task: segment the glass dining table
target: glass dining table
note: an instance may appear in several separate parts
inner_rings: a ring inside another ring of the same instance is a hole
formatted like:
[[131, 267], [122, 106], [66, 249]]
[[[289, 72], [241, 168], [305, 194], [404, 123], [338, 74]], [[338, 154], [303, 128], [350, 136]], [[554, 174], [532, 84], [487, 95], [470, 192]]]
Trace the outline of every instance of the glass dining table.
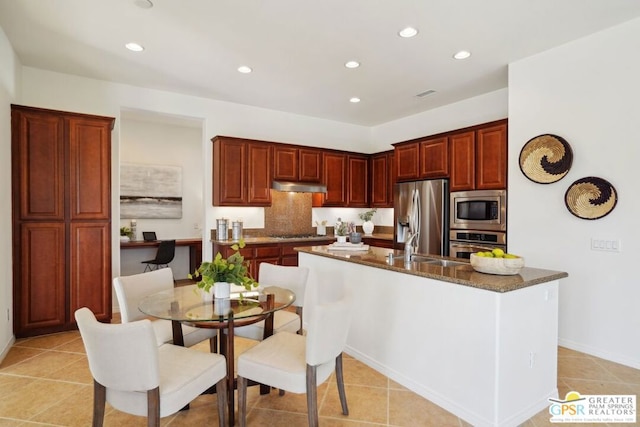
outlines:
[[[181, 324], [202, 328], [219, 329], [219, 352], [226, 357], [227, 369], [229, 418], [230, 426], [234, 426], [234, 410], [235, 406], [234, 391], [236, 387], [234, 359], [234, 328], [256, 323], [264, 320], [264, 339], [273, 334], [273, 313], [288, 307], [295, 301], [295, 294], [290, 290], [274, 286], [262, 287], [249, 291], [233, 286], [230, 298], [205, 300], [203, 293], [196, 285], [188, 285], [174, 288], [144, 297], [139, 303], [139, 310], [148, 316], [172, 321], [173, 340], [175, 345], [184, 345]], [[262, 392], [268, 392], [268, 388], [263, 387]]]

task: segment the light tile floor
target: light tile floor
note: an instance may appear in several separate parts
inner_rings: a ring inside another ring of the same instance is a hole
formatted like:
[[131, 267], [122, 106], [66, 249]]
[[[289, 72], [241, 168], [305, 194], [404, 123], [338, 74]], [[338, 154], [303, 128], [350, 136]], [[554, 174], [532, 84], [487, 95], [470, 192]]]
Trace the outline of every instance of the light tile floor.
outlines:
[[[81, 338], [77, 331], [18, 340], [0, 365], [0, 427], [29, 426], [91, 426], [92, 404], [92, 382]], [[350, 412], [348, 417], [342, 416], [334, 378], [319, 387], [320, 426], [324, 427], [409, 426], [465, 427], [469, 424], [347, 355], [344, 362], [346, 390]], [[584, 394], [640, 394], [640, 371], [581, 353], [560, 347], [558, 386], [561, 398], [572, 389]], [[248, 403], [248, 426], [306, 426], [306, 396], [287, 393], [282, 397], [275, 393], [261, 397], [256, 387], [250, 387]], [[190, 409], [162, 419], [161, 426], [217, 426], [217, 414], [214, 395], [198, 397], [191, 405]], [[145, 418], [124, 414], [108, 406], [104, 426], [146, 426]], [[544, 410], [524, 423], [524, 427], [551, 426], [548, 413]], [[237, 338], [236, 350], [238, 354], [253, 345], [253, 341]], [[196, 346], [203, 351], [208, 351], [208, 342]], [[607, 424], [595, 424], [600, 427]]]

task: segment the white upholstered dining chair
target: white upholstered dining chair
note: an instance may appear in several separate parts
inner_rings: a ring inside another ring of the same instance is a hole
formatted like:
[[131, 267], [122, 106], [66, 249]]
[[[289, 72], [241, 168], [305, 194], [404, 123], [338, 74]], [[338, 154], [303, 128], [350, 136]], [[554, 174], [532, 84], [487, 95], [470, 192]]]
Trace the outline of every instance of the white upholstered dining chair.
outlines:
[[205, 391], [215, 385], [218, 399], [218, 418], [221, 426], [227, 425], [227, 404], [226, 359], [222, 356], [170, 344], [157, 345], [155, 334], [150, 321], [146, 319], [129, 323], [117, 324], [106, 324], [98, 322], [90, 310], [84, 307], [74, 313], [82, 337], [94, 383], [93, 427], [102, 427], [106, 402], [120, 411], [139, 416], [147, 416], [147, 426], [160, 426], [160, 418], [176, 413]]
[[[259, 283], [261, 287], [276, 286], [288, 289], [294, 292], [296, 298], [293, 304], [297, 313], [285, 310], [280, 310], [274, 313], [273, 324], [273, 334], [285, 331], [302, 334], [302, 313], [305, 297], [306, 286], [309, 270], [305, 267], [283, 266], [262, 262], [259, 267]], [[234, 335], [255, 340], [262, 340], [264, 336], [264, 330], [265, 322], [261, 321], [256, 323], [245, 326], [234, 328]]]
[[[114, 278], [113, 283], [120, 310], [122, 323], [127, 323], [147, 318], [138, 308], [140, 301], [146, 296], [166, 290], [172, 289], [174, 285], [173, 273], [170, 267], [134, 275]], [[217, 330], [208, 328], [196, 328], [182, 324], [182, 329], [185, 347], [190, 347], [204, 340], [210, 340], [210, 352], [216, 352], [217, 346]], [[155, 319], [151, 322], [157, 338], [158, 345], [173, 342], [172, 324], [170, 320]]]
[[326, 381], [335, 369], [338, 390], [343, 413], [348, 416], [348, 409], [343, 378], [342, 352], [345, 346], [350, 324], [352, 305], [352, 299], [340, 281], [329, 286], [322, 286], [320, 297], [314, 288], [314, 299], [305, 308], [306, 336], [288, 332], [277, 333], [261, 342], [239, 356], [237, 365], [238, 379], [238, 408], [241, 427], [246, 425], [247, 384], [249, 380], [294, 393], [307, 393], [308, 425], [314, 427], [318, 426], [317, 386]]

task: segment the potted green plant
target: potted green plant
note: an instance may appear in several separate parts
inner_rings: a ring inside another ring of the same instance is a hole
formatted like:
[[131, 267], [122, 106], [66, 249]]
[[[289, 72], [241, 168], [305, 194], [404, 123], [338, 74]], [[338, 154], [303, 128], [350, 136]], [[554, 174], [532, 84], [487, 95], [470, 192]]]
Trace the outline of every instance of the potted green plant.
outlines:
[[372, 221], [371, 221], [374, 214], [377, 210], [377, 208], [375, 208], [368, 211], [359, 214], [359, 218], [364, 221], [362, 225], [363, 230], [366, 236], [367, 235], [371, 235], [374, 229], [374, 225]]
[[133, 235], [132, 231], [129, 227], [123, 226], [124, 227], [120, 227], [120, 240], [123, 241], [130, 241]]
[[340, 243], [345, 243], [346, 241], [347, 236], [348, 232], [348, 227], [346, 222], [343, 222], [339, 217], [338, 220], [335, 226], [335, 234], [337, 237], [337, 242]]
[[187, 276], [191, 279], [198, 280], [197, 286], [209, 295], [212, 288], [214, 289], [214, 294], [216, 298], [228, 298], [230, 290], [230, 283], [242, 286], [247, 290], [251, 289], [258, 286], [258, 282], [254, 280], [249, 271], [248, 264], [244, 259], [239, 250], [246, 246], [243, 238], [238, 242], [230, 247], [235, 251], [226, 260], [219, 251], [212, 261], [204, 261], [194, 273]]

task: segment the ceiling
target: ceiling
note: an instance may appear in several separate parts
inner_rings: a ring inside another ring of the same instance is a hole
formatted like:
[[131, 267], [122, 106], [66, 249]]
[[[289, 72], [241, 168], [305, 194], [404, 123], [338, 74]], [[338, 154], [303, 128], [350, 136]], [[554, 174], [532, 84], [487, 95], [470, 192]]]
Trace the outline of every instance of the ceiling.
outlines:
[[[272, 109], [365, 126], [373, 126], [492, 91], [507, 87], [507, 65], [517, 60], [640, 16], [640, 1], [629, 0], [273, 0], [152, 0], [152, 8], [141, 8], [148, 0], [0, 0], [0, 24], [23, 65], [86, 77]], [[396, 33], [407, 25], [419, 29], [418, 36], [404, 40]], [[146, 47], [140, 54], [125, 50], [124, 45], [132, 40]], [[454, 60], [451, 55], [464, 48], [473, 54], [468, 60]], [[356, 69], [346, 69], [344, 62], [357, 59], [362, 65]], [[241, 74], [236, 69], [242, 64], [254, 68], [251, 74]], [[415, 95], [434, 89], [435, 93], [421, 98]], [[361, 103], [349, 103], [350, 97], [360, 97]]]

